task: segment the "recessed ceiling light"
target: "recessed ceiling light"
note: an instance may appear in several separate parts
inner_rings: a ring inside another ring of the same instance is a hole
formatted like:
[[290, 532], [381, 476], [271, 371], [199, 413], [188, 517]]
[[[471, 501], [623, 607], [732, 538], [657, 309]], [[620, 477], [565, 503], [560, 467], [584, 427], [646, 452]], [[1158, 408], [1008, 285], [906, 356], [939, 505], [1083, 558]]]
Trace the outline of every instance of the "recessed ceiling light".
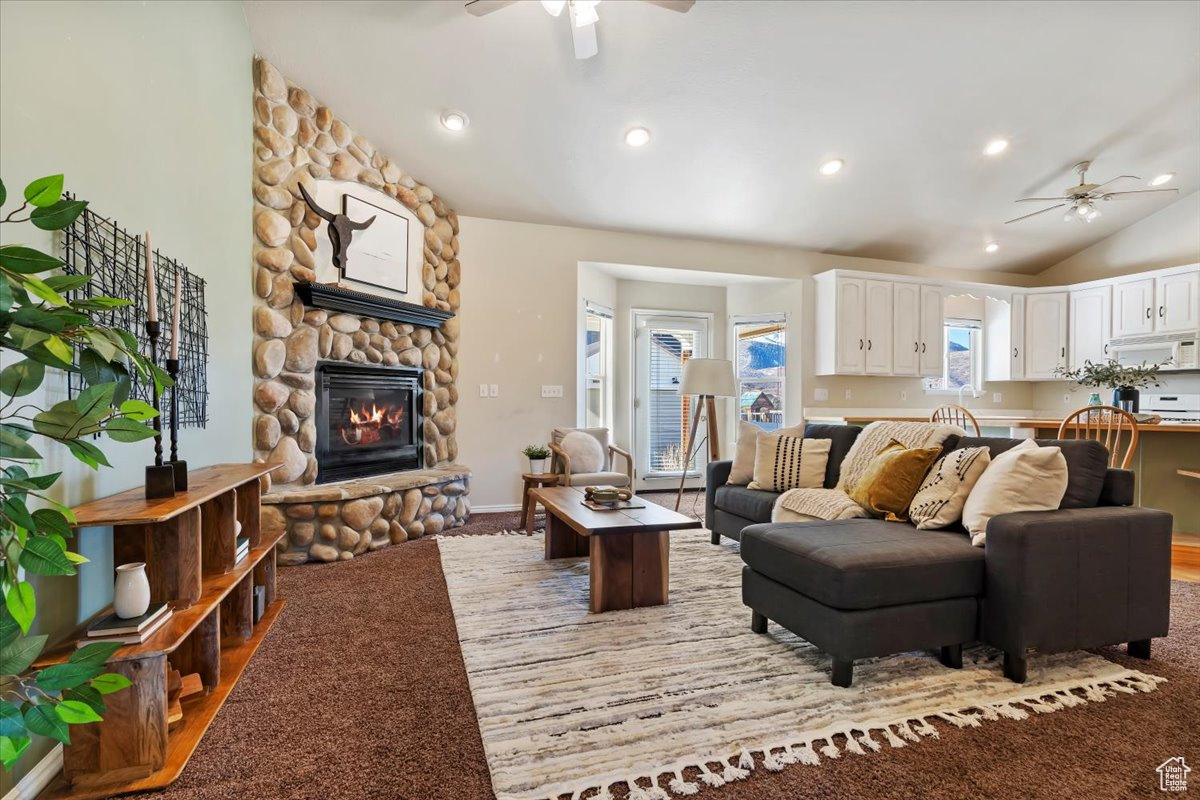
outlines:
[[984, 155], [995, 156], [999, 155], [1008, 149], [1008, 139], [992, 139], [983, 150]]
[[844, 161], [838, 157], [824, 162], [819, 168], [820, 174], [827, 176], [835, 174], [844, 166]]
[[998, 243], [994, 242], [989, 242], [985, 247], [985, 252], [990, 254], [998, 251], [999, 247]]
[[627, 131], [625, 135], [625, 141], [628, 146], [633, 147], [641, 147], [649, 143], [651, 136], [649, 130], [643, 127], [634, 127]]
[[1150, 185], [1155, 187], [1160, 186], [1172, 180], [1175, 174], [1176, 173], [1165, 173], [1157, 176], [1150, 181]]
[[449, 110], [442, 113], [440, 117], [441, 124], [448, 130], [455, 132], [464, 130], [469, 124], [469, 119], [464, 112], [453, 110]]

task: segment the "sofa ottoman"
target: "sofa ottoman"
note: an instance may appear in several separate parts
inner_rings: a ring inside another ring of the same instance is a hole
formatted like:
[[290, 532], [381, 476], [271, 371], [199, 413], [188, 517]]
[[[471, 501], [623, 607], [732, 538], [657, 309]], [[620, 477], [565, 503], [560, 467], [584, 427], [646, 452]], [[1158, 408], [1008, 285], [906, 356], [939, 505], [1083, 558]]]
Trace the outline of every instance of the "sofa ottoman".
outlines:
[[741, 554], [744, 561], [742, 601], [752, 609], [752, 629], [765, 634], [767, 621], [772, 619], [833, 656], [833, 684], [845, 687], [852, 683], [853, 660], [924, 648], [938, 648], [946, 666], [961, 667], [961, 645], [977, 638], [979, 598], [984, 593], [985, 569], [984, 550], [972, 546], [965, 533], [948, 531], [919, 531], [909, 525], [873, 519], [752, 525], [741, 531]]

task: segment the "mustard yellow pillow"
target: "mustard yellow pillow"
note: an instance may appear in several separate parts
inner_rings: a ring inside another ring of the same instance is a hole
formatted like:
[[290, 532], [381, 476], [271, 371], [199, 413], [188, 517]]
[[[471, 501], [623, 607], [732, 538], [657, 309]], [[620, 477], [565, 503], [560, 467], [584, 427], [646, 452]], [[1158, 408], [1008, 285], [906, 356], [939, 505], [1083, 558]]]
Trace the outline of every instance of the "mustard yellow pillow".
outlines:
[[895, 440], [877, 454], [855, 486], [850, 497], [872, 515], [895, 521], [906, 521], [910, 504], [927, 473], [941, 454], [941, 447], [919, 448], [906, 449], [902, 443]]

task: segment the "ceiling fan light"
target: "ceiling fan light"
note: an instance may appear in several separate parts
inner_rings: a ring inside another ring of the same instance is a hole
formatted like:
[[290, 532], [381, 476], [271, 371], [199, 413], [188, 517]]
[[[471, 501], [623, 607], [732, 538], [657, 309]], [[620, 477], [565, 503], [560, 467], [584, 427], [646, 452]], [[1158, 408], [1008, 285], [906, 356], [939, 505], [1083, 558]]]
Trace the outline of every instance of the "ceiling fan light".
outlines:
[[1069, 223], [1076, 219], [1076, 215], [1071, 211], [1069, 211], [1064, 214], [1063, 221]]
[[559, 17], [566, 5], [566, 0], [541, 0], [541, 4], [545, 11], [554, 17]]
[[1078, 216], [1083, 217], [1089, 214], [1093, 209], [1091, 205], [1085, 202], [1075, 207], [1075, 212]]
[[1098, 209], [1092, 208], [1085, 218], [1086, 222], [1090, 223], [1101, 215], [1101, 213]]
[[1157, 176], [1150, 181], [1148, 185], [1155, 187], [1165, 184], [1172, 180], [1176, 173], [1165, 173]]

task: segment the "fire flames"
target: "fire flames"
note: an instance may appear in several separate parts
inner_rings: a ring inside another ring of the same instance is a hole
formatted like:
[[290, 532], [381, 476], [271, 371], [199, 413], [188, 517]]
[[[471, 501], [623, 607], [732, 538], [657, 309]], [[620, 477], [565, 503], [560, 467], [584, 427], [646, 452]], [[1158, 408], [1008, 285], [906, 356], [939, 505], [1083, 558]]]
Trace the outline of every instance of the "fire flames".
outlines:
[[372, 401], [369, 408], [364, 400], [356, 410], [353, 406], [349, 410], [349, 425], [340, 427], [340, 436], [346, 444], [353, 446], [369, 445], [378, 442], [385, 437], [390, 438], [399, 435], [404, 412], [403, 407], [381, 406]]

